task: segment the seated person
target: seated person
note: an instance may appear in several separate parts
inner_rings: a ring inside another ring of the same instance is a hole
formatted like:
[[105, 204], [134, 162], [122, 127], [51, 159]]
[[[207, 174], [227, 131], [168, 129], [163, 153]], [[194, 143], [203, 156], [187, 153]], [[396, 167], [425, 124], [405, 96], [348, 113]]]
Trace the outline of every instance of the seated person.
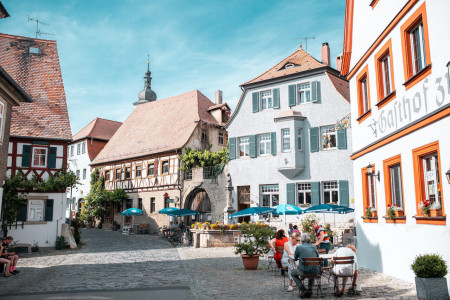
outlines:
[[[4, 242], [0, 243], [0, 263], [2, 263], [5, 265], [4, 268], [4, 275], [5, 277], [9, 277], [13, 274], [10, 273], [10, 268], [11, 262], [8, 258], [7, 260], [6, 250], [3, 246], [3, 243]], [[5, 252], [5, 256], [4, 254]]]
[[293, 279], [291, 274], [294, 269], [296, 268], [294, 262], [293, 262], [295, 250], [300, 240], [300, 235], [297, 233], [293, 233], [291, 236], [290, 241], [286, 242], [284, 245], [284, 250], [281, 261], [282, 266], [288, 268], [288, 276], [290, 280], [289, 283], [289, 287], [287, 291], [289, 292], [293, 291]]
[[3, 249], [2, 256], [6, 256], [11, 262], [10, 269], [10, 273], [14, 275], [15, 275], [21, 272], [17, 270], [16, 271], [16, 266], [18, 259], [18, 255], [17, 255], [13, 252], [8, 252], [8, 247], [11, 242], [13, 242], [13, 237], [9, 236], [7, 236], [3, 242], [2, 245]]
[[[284, 247], [284, 244], [289, 241], [288, 240], [283, 229], [279, 229], [281, 230], [278, 230], [274, 238], [271, 240], [269, 242], [274, 254], [274, 259], [276, 263], [278, 268], [282, 268], [281, 262], [282, 256], [282, 252], [278, 252], [276, 251], [276, 247]], [[282, 275], [284, 275], [283, 270], [282, 271]]]
[[310, 236], [306, 233], [302, 233], [300, 237], [301, 245], [297, 245], [294, 256], [294, 260], [299, 261], [298, 269], [292, 271], [291, 275], [293, 279], [298, 287], [301, 293], [301, 297], [307, 298], [311, 297], [312, 293], [312, 287], [315, 279], [308, 279], [308, 288], [306, 289], [303, 284], [302, 280], [304, 279], [306, 274], [314, 275], [320, 273], [319, 266], [303, 266], [302, 262], [304, 258], [314, 258], [319, 257], [318, 248], [311, 244]]
[[[356, 290], [356, 283], [358, 272], [358, 266], [356, 253], [356, 249], [354, 245], [351, 244], [346, 247], [342, 247], [337, 250], [334, 254], [332, 259], [333, 269], [333, 273], [336, 275], [347, 276], [351, 276], [353, 271], [352, 290]], [[339, 285], [337, 281], [339, 279], [335, 276], [335, 285], [336, 287], [334, 292], [335, 296], [341, 297], [345, 291], [347, 277], [342, 278], [342, 289], [339, 289]], [[350, 256], [354, 256], [354, 261], [353, 265], [349, 264], [335, 264], [335, 257], [347, 257]]]

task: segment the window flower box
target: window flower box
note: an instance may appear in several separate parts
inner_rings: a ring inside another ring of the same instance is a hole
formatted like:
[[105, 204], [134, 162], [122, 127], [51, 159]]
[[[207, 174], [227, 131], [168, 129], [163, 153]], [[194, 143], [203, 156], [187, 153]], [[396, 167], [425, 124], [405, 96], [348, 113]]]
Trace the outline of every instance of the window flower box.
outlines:
[[435, 217], [442, 216], [442, 209], [430, 209], [430, 217]]
[[403, 217], [404, 215], [404, 211], [402, 210], [394, 210], [395, 217]]

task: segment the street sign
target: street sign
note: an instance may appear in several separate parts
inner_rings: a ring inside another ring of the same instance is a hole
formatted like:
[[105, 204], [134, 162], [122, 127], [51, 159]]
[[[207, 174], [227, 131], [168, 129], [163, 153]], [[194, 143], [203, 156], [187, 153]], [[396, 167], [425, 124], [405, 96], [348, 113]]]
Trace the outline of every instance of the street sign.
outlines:
[[174, 199], [167, 199], [168, 203], [174, 203]]

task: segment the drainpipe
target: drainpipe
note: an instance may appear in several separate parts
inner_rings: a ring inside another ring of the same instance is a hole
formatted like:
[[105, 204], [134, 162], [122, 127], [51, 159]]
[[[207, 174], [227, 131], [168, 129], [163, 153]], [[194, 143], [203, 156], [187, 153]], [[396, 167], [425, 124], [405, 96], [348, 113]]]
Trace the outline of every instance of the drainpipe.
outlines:
[[178, 149], [176, 149], [176, 153], [178, 161], [178, 178], [177, 185], [179, 192], [180, 209], [181, 209], [182, 197], [182, 189], [180, 184], [181, 180], [181, 172], [180, 174], [181, 161], [178, 156]]

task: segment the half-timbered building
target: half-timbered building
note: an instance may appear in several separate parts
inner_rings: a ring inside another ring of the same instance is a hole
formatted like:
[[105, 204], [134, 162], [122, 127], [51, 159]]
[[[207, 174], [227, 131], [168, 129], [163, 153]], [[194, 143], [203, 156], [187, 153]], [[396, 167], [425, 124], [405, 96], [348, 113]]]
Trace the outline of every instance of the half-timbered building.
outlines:
[[[12, 112], [6, 176], [14, 176], [20, 169], [30, 180], [34, 175], [39, 180], [45, 180], [64, 168], [67, 163], [67, 147], [71, 137], [70, 125], [59, 61], [56, 41], [44, 40], [4, 34], [0, 34], [0, 64], [34, 101], [30, 103], [24, 103], [12, 108]], [[40, 247], [53, 246], [57, 236], [61, 234], [60, 228], [65, 219], [64, 214], [66, 202], [66, 192], [64, 191], [32, 192], [25, 195], [26, 203], [20, 207], [16, 223], [8, 227], [10, 235], [24, 243], [38, 243]]]

